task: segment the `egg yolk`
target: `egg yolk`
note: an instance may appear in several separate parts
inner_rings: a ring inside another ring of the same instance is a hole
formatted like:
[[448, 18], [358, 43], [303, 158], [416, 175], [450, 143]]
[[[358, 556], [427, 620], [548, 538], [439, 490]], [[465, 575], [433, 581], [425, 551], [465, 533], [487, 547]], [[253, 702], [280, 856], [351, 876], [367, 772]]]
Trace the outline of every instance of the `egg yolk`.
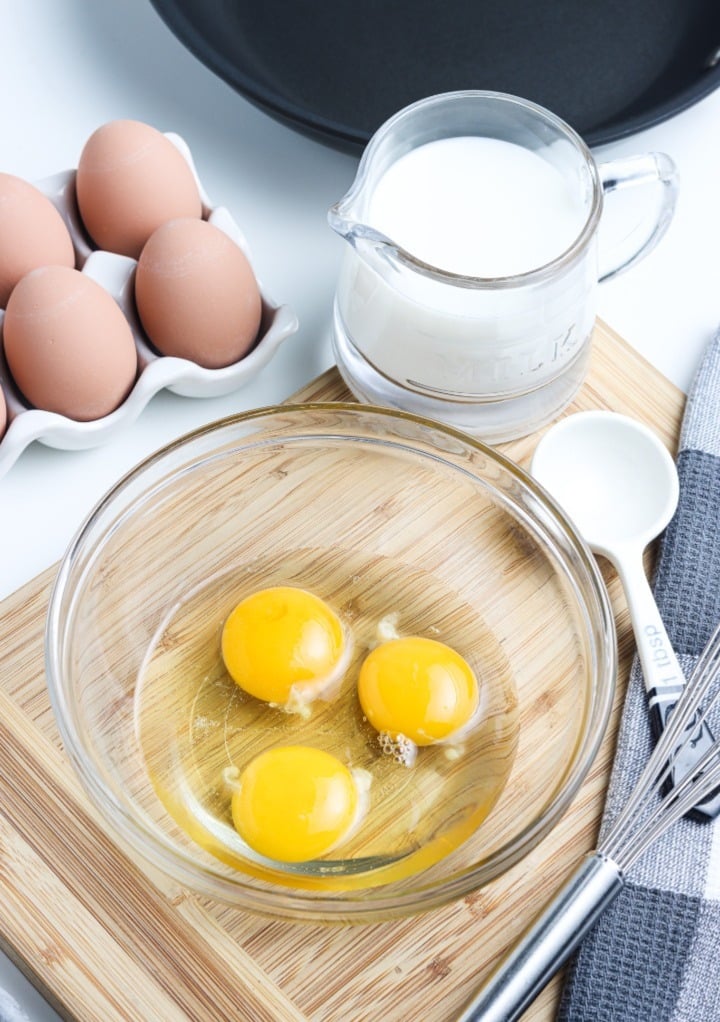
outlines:
[[264, 856], [283, 862], [299, 862], [311, 860], [328, 852], [347, 834], [355, 821], [359, 800], [357, 785], [350, 770], [332, 754], [316, 748], [303, 746], [279, 746], [265, 751], [252, 760], [240, 777], [239, 786], [232, 798], [232, 817], [235, 828], [250, 847]]
[[232, 611], [225, 623], [222, 635], [222, 656], [229, 674], [240, 687], [253, 696], [272, 703], [287, 704], [291, 697], [305, 692], [312, 699], [341, 675], [345, 659], [345, 634], [339, 618], [322, 599], [300, 588], [281, 586], [258, 591], [241, 601]]
[[363, 711], [370, 724], [379, 732], [394, 736], [403, 735], [419, 746], [427, 746], [447, 738], [464, 726], [476, 711], [479, 700], [477, 681], [472, 670], [464, 658], [444, 643], [426, 637], [402, 637], [385, 642], [370, 652], [362, 664], [358, 682], [358, 694]]

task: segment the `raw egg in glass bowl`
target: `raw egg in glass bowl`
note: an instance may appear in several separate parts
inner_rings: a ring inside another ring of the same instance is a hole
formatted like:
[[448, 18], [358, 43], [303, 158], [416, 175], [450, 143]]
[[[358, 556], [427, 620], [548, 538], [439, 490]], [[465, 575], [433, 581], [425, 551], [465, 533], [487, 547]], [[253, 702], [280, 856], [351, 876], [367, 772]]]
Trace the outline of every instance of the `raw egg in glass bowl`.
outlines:
[[64, 746], [113, 837], [191, 890], [251, 911], [299, 920], [364, 921], [411, 914], [473, 893], [527, 854], [556, 823], [577, 791], [600, 744], [612, 699], [616, 668], [613, 620], [604, 584], [590, 552], [552, 501], [514, 462], [462, 433], [405, 413], [340, 403], [267, 408], [236, 416], [189, 434], [142, 463], [109, 492], [82, 526], [62, 562], [47, 618], [47, 669], [50, 694]]

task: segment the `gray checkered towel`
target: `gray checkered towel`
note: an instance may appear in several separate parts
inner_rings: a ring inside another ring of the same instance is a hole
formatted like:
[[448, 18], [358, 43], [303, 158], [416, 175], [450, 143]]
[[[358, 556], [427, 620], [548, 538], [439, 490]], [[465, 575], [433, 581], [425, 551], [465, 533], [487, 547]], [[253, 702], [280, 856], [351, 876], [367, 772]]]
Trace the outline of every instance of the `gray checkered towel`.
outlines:
[[[586, 938], [570, 967], [558, 1016], [559, 1022], [713, 1022], [720, 1019], [720, 820], [712, 823], [683, 819], [647, 852], [629, 872], [627, 885]], [[720, 618], [720, 332], [708, 347], [688, 397], [677, 462], [680, 479], [680, 506], [661, 541], [655, 581], [655, 594], [672, 643], [687, 676]], [[603, 832], [609, 828], [628, 797], [649, 754], [652, 741], [640, 668], [636, 658], [631, 674], [603, 822]], [[716, 738], [720, 733], [720, 723], [711, 722]]]

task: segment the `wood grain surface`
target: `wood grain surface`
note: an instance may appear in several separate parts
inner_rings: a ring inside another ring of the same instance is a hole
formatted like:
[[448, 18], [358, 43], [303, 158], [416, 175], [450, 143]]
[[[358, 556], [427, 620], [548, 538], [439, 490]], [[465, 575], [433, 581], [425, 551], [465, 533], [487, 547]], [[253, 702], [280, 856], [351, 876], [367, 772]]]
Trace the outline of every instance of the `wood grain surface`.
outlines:
[[[633, 648], [626, 607], [611, 569], [603, 565], [619, 627], [620, 677], [612, 719], [603, 746], [582, 789], [560, 824], [537, 848], [502, 878], [456, 904], [415, 918], [372, 925], [326, 927], [265, 920], [186, 894], [174, 883], [131, 860], [114, 843], [86, 799], [58, 739], [45, 688], [43, 664], [44, 619], [55, 570], [49, 570], [0, 604], [0, 884], [0, 938], [3, 947], [66, 1018], [86, 1022], [170, 1022], [174, 1020], [272, 1022], [449, 1022], [500, 955], [518, 936], [594, 841], [614, 748], [614, 738]], [[571, 410], [602, 408], [622, 411], [650, 424], [674, 452], [684, 396], [601, 323], [597, 324], [590, 374]], [[332, 369], [293, 399], [337, 400], [346, 395], [338, 375]], [[526, 1012], [525, 1022], [551, 1022], [559, 986], [556, 979]], [[526, 466], [538, 435], [504, 445], [505, 453]]]

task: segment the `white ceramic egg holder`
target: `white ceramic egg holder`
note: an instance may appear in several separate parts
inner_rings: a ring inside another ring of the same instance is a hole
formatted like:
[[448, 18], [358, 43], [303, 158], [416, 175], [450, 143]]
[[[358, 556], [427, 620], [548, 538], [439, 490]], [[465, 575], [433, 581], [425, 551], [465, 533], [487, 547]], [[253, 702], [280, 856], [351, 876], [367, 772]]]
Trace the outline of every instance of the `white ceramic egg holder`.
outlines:
[[[75, 197], [75, 170], [60, 173], [35, 184], [58, 208], [70, 232], [75, 250], [77, 267], [107, 290], [120, 306], [130, 325], [138, 354], [138, 377], [127, 399], [108, 416], [82, 423], [59, 414], [34, 408], [26, 402], [13, 381], [3, 355], [2, 334], [4, 310], [0, 309], [0, 382], [8, 407], [8, 428], [0, 443], [0, 478], [6, 473], [27, 446], [35, 440], [59, 449], [78, 450], [101, 445], [137, 418], [154, 395], [164, 388], [186, 397], [215, 397], [230, 393], [246, 384], [268, 363], [281, 343], [298, 329], [298, 319], [289, 305], [277, 305], [259, 281], [263, 312], [259, 337], [251, 351], [236, 363], [220, 369], [208, 369], [182, 358], [161, 355], [153, 349], [139, 321], [134, 300], [134, 279], [137, 260], [91, 247], [80, 218]], [[243, 235], [227, 208], [212, 206], [197, 175], [189, 148], [180, 136], [168, 132], [167, 137], [176, 145], [193, 170], [203, 203], [203, 217], [227, 234], [253, 263]]]

